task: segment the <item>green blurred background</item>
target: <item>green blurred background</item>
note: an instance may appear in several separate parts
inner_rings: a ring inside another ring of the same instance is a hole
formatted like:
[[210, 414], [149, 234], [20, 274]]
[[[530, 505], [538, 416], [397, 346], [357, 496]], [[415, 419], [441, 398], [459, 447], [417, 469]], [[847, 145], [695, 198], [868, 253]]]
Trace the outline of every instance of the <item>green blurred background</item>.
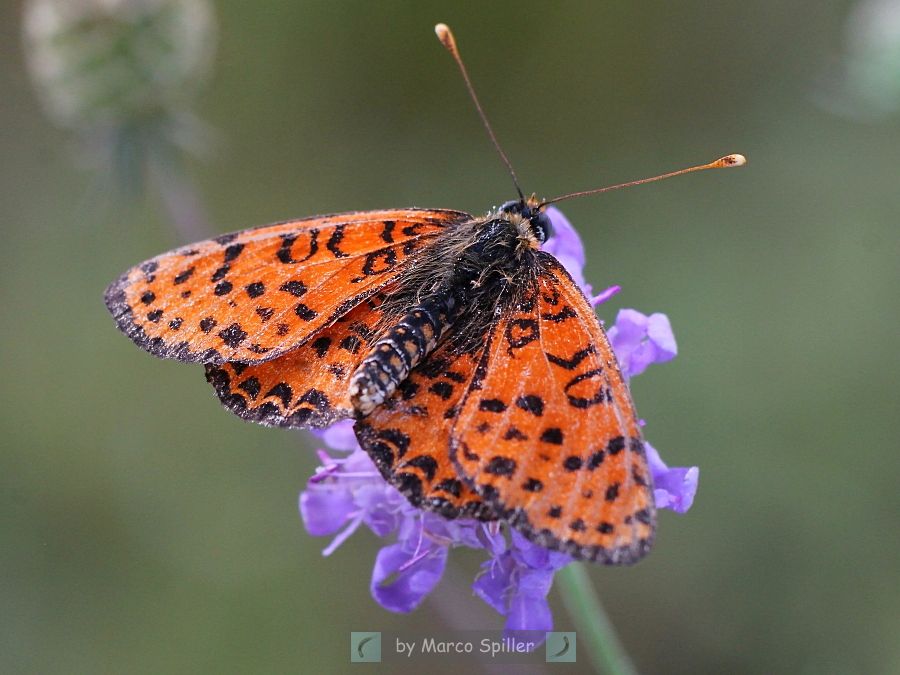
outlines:
[[[547, 196], [652, 174], [742, 151], [751, 161], [744, 170], [704, 174], [566, 204], [564, 210], [586, 240], [589, 279], [597, 289], [616, 282], [625, 290], [600, 312], [609, 321], [620, 306], [669, 313], [681, 348], [679, 358], [636, 379], [635, 396], [650, 439], [670, 464], [701, 466], [700, 488], [693, 510], [683, 518], [664, 511], [655, 551], [634, 569], [591, 568], [592, 576], [632, 658], [645, 673], [900, 673], [900, 459], [897, 428], [900, 115], [894, 114], [890, 85], [900, 88], [900, 63], [850, 47], [848, 28], [864, 3], [836, 1], [383, 3], [379, 2], [215, 1], [217, 53], [193, 111], [212, 129], [204, 158], [190, 160], [186, 171], [218, 232], [314, 213], [412, 205], [458, 208], [478, 213], [515, 195], [482, 130], [452, 63], [431, 32], [436, 20], [453, 26], [481, 97], [527, 191]], [[0, 5], [0, 200], [3, 212], [0, 251], [0, 538], [0, 669], [4, 672], [344, 672], [349, 630], [393, 631], [501, 626], [503, 622], [467, 590], [480, 557], [461, 551], [438, 590], [411, 616], [388, 614], [367, 593], [377, 538], [360, 532], [327, 560], [299, 521], [295, 499], [315, 465], [312, 441], [297, 434], [248, 425], [221, 409], [198, 368], [152, 359], [116, 331], [100, 299], [105, 285], [127, 267], [180, 242], [154, 185], [137, 202], [117, 195], [84, 162], [76, 137], [48, 121], [26, 69], [21, 2]], [[572, 627], [553, 592], [557, 627]]]

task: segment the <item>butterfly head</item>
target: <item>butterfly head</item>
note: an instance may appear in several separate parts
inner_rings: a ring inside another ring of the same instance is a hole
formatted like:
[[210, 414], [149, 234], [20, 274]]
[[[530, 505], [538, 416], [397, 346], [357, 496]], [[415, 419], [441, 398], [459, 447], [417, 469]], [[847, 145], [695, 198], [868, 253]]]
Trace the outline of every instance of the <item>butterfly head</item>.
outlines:
[[520, 231], [522, 238], [528, 241], [532, 248], [538, 248], [553, 234], [551, 220], [545, 211], [546, 207], [539, 202], [533, 195], [527, 199], [512, 200], [505, 203], [498, 209], [499, 215], [515, 225]]

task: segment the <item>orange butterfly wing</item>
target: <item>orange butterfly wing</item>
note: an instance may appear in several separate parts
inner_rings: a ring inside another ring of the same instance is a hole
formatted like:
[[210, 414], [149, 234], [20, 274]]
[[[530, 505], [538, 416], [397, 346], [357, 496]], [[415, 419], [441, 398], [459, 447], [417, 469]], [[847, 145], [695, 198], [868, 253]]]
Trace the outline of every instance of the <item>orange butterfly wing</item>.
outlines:
[[504, 518], [538, 544], [584, 558], [611, 564], [634, 563], [650, 549], [656, 525], [652, 482], [632, 401], [607, 339], [591, 306], [563, 267], [548, 254], [540, 254], [540, 267], [532, 290], [494, 326], [479, 378], [472, 384], [451, 432], [451, 456], [461, 475]]
[[330, 325], [321, 329], [300, 346], [274, 359], [254, 364], [227, 362], [220, 365], [206, 364], [207, 379], [214, 387], [222, 403], [241, 418], [266, 425], [298, 428], [323, 427], [353, 415], [354, 410], [349, 398], [350, 376], [365, 358], [376, 336], [375, 329], [383, 315], [380, 310], [381, 298], [380, 292], [362, 302]]
[[471, 218], [468, 214], [446, 210], [399, 209], [323, 216], [271, 225], [222, 236], [157, 256], [129, 270], [107, 289], [105, 300], [119, 327], [141, 347], [159, 357], [218, 364], [228, 361], [255, 363], [275, 358], [300, 344], [395, 278], [408, 258], [450, 225]]
[[449, 457], [450, 431], [464, 393], [474, 378], [481, 353], [455, 355], [446, 342], [410, 373], [391, 398], [364, 419], [357, 421], [355, 428], [360, 445], [368, 452], [386, 480], [407, 497], [414, 506], [436, 512], [448, 518], [469, 517], [491, 520], [497, 517], [471, 487], [461, 480]]

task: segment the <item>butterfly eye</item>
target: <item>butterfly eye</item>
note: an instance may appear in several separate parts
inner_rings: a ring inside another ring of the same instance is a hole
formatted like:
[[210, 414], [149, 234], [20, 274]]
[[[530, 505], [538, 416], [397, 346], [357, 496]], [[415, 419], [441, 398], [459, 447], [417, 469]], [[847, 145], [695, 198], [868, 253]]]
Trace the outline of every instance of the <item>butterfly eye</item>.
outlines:
[[518, 215], [529, 222], [530, 228], [535, 238], [542, 244], [552, 235], [552, 225], [548, 216], [544, 213], [520, 200], [511, 200], [500, 206], [500, 212], [504, 214]]
[[552, 222], [545, 212], [534, 212], [530, 220], [532, 230], [541, 244], [545, 243], [553, 234]]

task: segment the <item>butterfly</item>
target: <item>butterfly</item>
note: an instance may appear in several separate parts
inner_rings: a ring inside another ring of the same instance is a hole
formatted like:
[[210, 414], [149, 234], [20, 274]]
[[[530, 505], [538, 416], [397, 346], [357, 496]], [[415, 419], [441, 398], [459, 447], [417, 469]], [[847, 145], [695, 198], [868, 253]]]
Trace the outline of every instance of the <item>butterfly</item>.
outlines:
[[[224, 406], [245, 420], [278, 427], [321, 428], [343, 419], [354, 419], [356, 436], [386, 480], [418, 507], [446, 516], [504, 521], [538, 544], [584, 559], [610, 564], [634, 563], [651, 549], [656, 523], [653, 487], [639, 424], [627, 383], [592, 306], [560, 262], [541, 248], [554, 230], [546, 206], [560, 199], [541, 201], [520, 196], [477, 217], [457, 210], [406, 208], [317, 216], [244, 230], [173, 250], [131, 268], [109, 286], [104, 299], [120, 330], [152, 355], [205, 365], [207, 378]], [[486, 128], [518, 187], [517, 179], [482, 112], [448, 27], [438, 25], [438, 36], [455, 58]], [[736, 165], [738, 155], [637, 183], [704, 168]]]

